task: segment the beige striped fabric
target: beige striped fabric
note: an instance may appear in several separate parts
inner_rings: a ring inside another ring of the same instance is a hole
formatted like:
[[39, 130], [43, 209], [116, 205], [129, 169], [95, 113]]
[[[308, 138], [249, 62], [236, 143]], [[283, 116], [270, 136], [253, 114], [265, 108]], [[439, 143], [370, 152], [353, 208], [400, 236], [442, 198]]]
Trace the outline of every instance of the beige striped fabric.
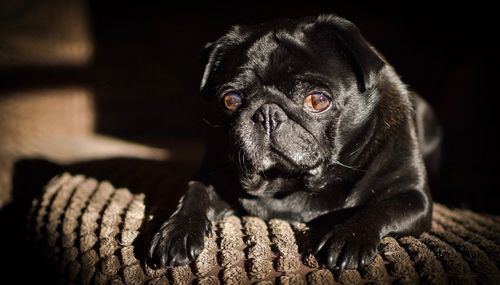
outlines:
[[144, 194], [132, 194], [128, 189], [115, 189], [110, 183], [83, 176], [65, 173], [52, 179], [46, 187], [42, 195], [33, 201], [29, 222], [31, 240], [56, 267], [62, 279], [68, 283], [159, 284], [327, 284], [399, 283], [410, 284], [420, 283], [443, 284], [447, 283], [464, 284], [500, 284], [500, 217], [484, 215], [465, 210], [453, 210], [435, 203], [432, 230], [417, 237], [385, 238], [373, 263], [361, 271], [349, 270], [339, 272], [327, 270], [311, 253], [310, 247], [317, 236], [303, 224], [274, 219], [269, 221], [264, 221], [256, 217], [227, 217], [216, 225], [215, 236], [206, 239], [205, 248], [194, 264], [178, 267], [154, 270], [146, 266], [134, 252], [134, 244], [145, 216]]

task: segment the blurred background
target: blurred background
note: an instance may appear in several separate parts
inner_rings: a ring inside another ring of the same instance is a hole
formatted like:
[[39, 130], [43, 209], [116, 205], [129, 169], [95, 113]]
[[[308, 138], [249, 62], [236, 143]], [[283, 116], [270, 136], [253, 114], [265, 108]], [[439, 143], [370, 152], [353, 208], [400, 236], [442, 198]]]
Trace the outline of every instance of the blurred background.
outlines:
[[498, 18], [493, 8], [477, 4], [473, 7], [457, 6], [439, 7], [418, 1], [393, 3], [374, 1], [362, 4], [351, 1], [297, 2], [246, 2], [226, 4], [219, 2], [186, 6], [169, 4], [165, 1], [150, 1], [15, 0], [0, 2], [0, 206], [10, 199], [10, 184], [15, 162], [21, 158], [35, 156], [61, 163], [115, 156], [131, 156], [152, 159], [179, 160], [195, 166], [203, 154], [203, 122], [201, 118], [198, 90], [203, 64], [200, 53], [205, 43], [216, 40], [233, 24], [254, 24], [280, 17], [298, 17], [333, 12], [354, 22], [369, 41], [383, 53], [409, 87], [427, 99], [435, 109], [444, 129], [443, 164], [439, 179], [431, 186], [435, 199], [453, 206], [467, 207], [479, 211], [499, 214], [497, 194], [499, 187], [496, 177], [497, 155], [495, 115], [495, 61]]

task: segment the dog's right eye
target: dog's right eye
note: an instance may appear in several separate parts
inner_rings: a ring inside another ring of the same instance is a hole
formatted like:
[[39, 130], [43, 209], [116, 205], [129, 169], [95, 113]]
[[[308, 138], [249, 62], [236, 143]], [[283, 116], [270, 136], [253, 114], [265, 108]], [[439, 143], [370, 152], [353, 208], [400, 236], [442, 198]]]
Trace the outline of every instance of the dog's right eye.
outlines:
[[304, 101], [304, 105], [311, 111], [315, 113], [319, 113], [325, 111], [331, 105], [331, 101], [330, 100], [327, 96], [320, 92], [312, 92], [306, 97]]
[[230, 92], [225, 93], [223, 97], [223, 102], [225, 107], [228, 111], [233, 112], [237, 110], [241, 105], [242, 103], [242, 99], [241, 95], [237, 92], [233, 91], [228, 91]]

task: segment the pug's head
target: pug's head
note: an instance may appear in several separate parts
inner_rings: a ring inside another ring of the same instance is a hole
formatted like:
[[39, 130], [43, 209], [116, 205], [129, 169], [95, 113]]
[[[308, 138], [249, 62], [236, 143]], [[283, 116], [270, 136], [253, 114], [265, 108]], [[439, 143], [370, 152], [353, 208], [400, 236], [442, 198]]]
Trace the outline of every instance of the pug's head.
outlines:
[[291, 20], [279, 20], [255, 26], [235, 26], [225, 35], [209, 46], [209, 56], [201, 84], [201, 92], [212, 104], [214, 112], [211, 117], [212, 123], [220, 126], [218, 143], [222, 144], [237, 167], [241, 184], [248, 193], [260, 196], [272, 195], [281, 191], [304, 190], [314, 192], [321, 191], [330, 181], [324, 171], [342, 163], [341, 159], [349, 144], [354, 144], [357, 137], [361, 135], [359, 130], [368, 122], [378, 101], [377, 80], [384, 63], [363, 38], [355, 25], [342, 18], [330, 15]]

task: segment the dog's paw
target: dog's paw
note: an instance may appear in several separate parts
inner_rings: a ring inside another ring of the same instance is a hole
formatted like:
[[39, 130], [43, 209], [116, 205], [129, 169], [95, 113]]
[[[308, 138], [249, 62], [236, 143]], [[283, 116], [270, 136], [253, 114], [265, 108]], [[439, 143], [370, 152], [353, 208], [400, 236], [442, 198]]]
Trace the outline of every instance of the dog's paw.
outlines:
[[316, 253], [328, 267], [330, 269], [360, 269], [370, 264], [373, 260], [377, 252], [377, 248], [381, 240], [378, 232], [363, 225], [347, 225], [339, 224], [326, 234], [321, 240], [316, 249]]
[[155, 267], [176, 266], [184, 265], [196, 260], [198, 256], [203, 249], [205, 236], [212, 234], [212, 223], [205, 217], [184, 217], [174, 216], [164, 223], [152, 238], [148, 246], [148, 263]]

